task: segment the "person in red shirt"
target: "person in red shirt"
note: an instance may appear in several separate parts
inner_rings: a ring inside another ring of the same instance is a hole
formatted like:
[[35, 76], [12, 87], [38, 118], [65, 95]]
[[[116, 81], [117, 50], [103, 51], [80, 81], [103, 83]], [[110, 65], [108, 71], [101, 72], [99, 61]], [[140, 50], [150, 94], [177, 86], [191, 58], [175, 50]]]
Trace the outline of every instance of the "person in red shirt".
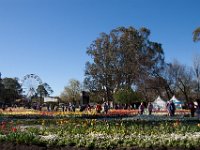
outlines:
[[102, 108], [100, 104], [97, 104], [96, 107], [96, 112], [99, 113], [101, 112]]

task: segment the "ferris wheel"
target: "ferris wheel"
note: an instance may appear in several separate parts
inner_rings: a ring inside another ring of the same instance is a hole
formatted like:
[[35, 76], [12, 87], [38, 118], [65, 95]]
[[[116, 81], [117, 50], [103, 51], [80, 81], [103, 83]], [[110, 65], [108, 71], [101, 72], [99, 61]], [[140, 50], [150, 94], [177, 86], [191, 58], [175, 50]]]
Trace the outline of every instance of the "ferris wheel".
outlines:
[[22, 80], [22, 88], [24, 92], [24, 95], [28, 98], [30, 98], [36, 94], [36, 90], [38, 87], [38, 86], [42, 84], [42, 81], [39, 76], [38, 76], [34, 74], [29, 74], [25, 76], [24, 76]]

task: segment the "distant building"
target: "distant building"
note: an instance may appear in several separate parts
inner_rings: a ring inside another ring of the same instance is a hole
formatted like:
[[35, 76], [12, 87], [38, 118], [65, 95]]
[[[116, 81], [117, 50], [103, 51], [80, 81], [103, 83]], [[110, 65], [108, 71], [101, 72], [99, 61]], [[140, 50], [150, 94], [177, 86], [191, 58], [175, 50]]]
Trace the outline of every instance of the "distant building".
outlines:
[[85, 91], [82, 91], [81, 96], [80, 105], [85, 105], [89, 104], [89, 93]]

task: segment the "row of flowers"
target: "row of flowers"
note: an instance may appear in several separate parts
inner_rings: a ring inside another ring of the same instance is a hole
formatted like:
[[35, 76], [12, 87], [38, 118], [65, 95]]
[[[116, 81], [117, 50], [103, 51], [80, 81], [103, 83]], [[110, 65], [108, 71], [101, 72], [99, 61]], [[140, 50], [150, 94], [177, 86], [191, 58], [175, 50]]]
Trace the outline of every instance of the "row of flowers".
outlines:
[[28, 127], [27, 124], [25, 129], [23, 122], [2, 122], [1, 125], [0, 140], [5, 141], [11, 141], [16, 143], [37, 144], [41, 144], [47, 146], [70, 146], [96, 148], [104, 149], [129, 147], [146, 147], [157, 147], [194, 148], [198, 147], [200, 144], [200, 123], [198, 122], [188, 123], [181, 120], [175, 120], [172, 122], [166, 121], [162, 122], [158, 122], [148, 121], [138, 122], [134, 120], [120, 120], [122, 119], [115, 120], [77, 119], [55, 119], [53, 120], [41, 120], [36, 123], [35, 121], [30, 121]]
[[[11, 111], [4, 111], [0, 113], [0, 116], [7, 117], [13, 117], [25, 119], [29, 117], [30, 118], [36, 119], [44, 117], [50, 118], [55, 117], [60, 118], [64, 117], [68, 117], [89, 118], [94, 118], [113, 117], [127, 117], [134, 116], [138, 115], [138, 110], [113, 110], [115, 109], [109, 110], [109, 112], [107, 114], [103, 113], [98, 113], [94, 110], [90, 111], [86, 111], [80, 112], [81, 111], [72, 112], [66, 111], [68, 112], [55, 112], [41, 111], [26, 109], [15, 109]], [[178, 110], [177, 109], [176, 114], [177, 115], [187, 116], [189, 114], [189, 110]], [[167, 112], [165, 111], [157, 111], [152, 113], [157, 116], [162, 115], [160, 116], [167, 115]]]

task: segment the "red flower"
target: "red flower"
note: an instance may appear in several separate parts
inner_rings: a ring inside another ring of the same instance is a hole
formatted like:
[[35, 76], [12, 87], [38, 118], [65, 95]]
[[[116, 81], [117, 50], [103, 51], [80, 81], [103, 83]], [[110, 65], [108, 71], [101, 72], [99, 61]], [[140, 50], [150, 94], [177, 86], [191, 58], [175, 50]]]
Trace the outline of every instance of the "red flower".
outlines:
[[17, 130], [17, 128], [16, 127], [12, 127], [12, 132], [16, 132]]
[[6, 125], [6, 122], [4, 121], [0, 124], [5, 125]]
[[1, 125], [1, 129], [3, 129], [7, 126], [4, 124], [3, 124]]

